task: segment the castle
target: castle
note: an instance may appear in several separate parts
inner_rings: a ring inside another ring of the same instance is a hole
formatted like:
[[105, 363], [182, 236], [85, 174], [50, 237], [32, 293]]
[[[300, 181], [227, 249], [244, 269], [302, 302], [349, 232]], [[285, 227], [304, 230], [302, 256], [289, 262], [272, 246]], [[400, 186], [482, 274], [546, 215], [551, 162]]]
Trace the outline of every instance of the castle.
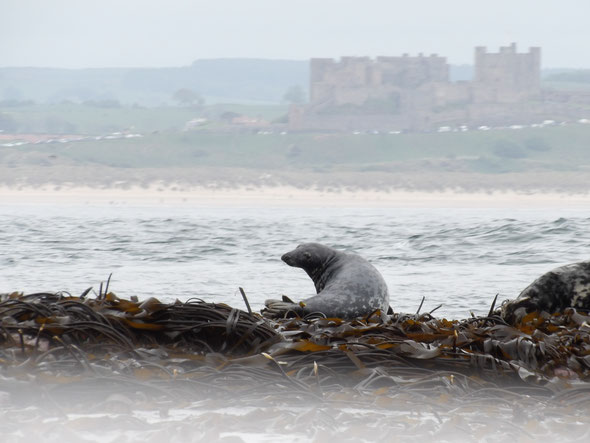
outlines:
[[501, 48], [498, 53], [490, 53], [483, 47], [475, 47], [475, 73], [472, 81], [450, 82], [447, 59], [434, 54], [428, 56], [420, 55], [413, 57], [406, 54], [398, 57], [342, 57], [340, 61], [322, 58], [310, 59], [310, 103], [305, 106], [292, 106], [289, 115], [289, 126], [291, 130], [343, 131], [354, 130], [429, 130], [448, 125], [501, 125], [532, 123], [546, 119], [565, 119], [577, 117], [590, 103], [589, 93], [574, 95], [570, 92], [546, 91], [541, 88], [541, 48], [531, 47], [527, 53], [518, 53], [515, 43]]

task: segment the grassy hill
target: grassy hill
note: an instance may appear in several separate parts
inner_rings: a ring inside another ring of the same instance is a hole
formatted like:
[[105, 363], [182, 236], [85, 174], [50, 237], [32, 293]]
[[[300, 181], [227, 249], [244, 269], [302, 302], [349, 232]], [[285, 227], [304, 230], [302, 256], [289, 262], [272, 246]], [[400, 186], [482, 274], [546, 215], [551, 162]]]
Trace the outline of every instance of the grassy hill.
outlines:
[[522, 172], [539, 170], [566, 171], [590, 171], [590, 125], [578, 125], [569, 127], [440, 134], [436, 133], [359, 135], [267, 134], [216, 134], [193, 132], [163, 132], [136, 139], [80, 143], [57, 151], [76, 161], [87, 161], [129, 167], [211, 166], [240, 167], [266, 169], [293, 169], [323, 171], [380, 171], [384, 172], [433, 170], [488, 173]]
[[171, 103], [174, 92], [182, 88], [188, 88], [198, 93], [205, 98], [208, 103], [226, 102], [241, 103], [280, 103], [283, 96], [289, 87], [297, 85], [306, 90], [309, 74], [308, 61], [243, 59], [216, 59], [212, 60], [197, 60], [191, 66], [166, 68], [105, 68], [83, 69], [23, 68], [0, 68], [0, 100], [31, 100], [38, 103], [59, 103], [66, 100], [75, 102], [113, 100], [130, 105], [135, 103], [144, 106], [159, 106]]

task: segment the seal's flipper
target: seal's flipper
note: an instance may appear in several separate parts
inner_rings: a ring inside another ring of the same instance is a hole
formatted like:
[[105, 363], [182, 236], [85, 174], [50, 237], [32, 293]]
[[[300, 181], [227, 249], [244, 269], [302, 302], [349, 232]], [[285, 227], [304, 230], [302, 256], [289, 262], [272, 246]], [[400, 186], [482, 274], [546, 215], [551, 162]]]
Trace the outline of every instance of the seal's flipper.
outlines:
[[295, 304], [295, 302], [290, 299], [290, 298], [285, 295], [282, 295], [282, 301], [285, 302]]
[[[301, 315], [303, 312], [303, 308], [298, 304], [291, 302], [286, 302], [282, 300], [269, 299], [265, 301], [265, 308], [261, 311], [263, 316], [269, 318], [274, 318], [293, 317], [297, 315]], [[291, 315], [287, 314], [291, 313]]]

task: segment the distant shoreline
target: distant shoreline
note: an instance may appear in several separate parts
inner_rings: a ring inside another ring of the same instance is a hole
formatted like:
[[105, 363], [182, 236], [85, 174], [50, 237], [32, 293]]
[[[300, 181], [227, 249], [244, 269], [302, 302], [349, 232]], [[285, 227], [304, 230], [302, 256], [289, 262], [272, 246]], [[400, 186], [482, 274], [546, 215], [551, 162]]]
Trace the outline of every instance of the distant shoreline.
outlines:
[[569, 207], [590, 208], [590, 171], [537, 171], [495, 174], [437, 171], [357, 171], [337, 170], [324, 172], [285, 168], [266, 169], [223, 167], [194, 167], [126, 168], [92, 164], [79, 164], [59, 160], [44, 166], [32, 164], [0, 168], [0, 204], [21, 205], [158, 205], [216, 207], [361, 207], [472, 208], [496, 207], [517, 208]]
[[328, 190], [304, 189], [293, 186], [238, 186], [213, 189], [205, 186], [195, 186], [179, 188], [174, 186], [152, 185], [146, 187], [132, 186], [126, 189], [111, 187], [101, 187], [45, 185], [39, 187], [23, 186], [0, 186], [0, 204], [13, 206], [26, 205], [52, 206], [63, 205], [99, 205], [154, 206], [237, 207], [315, 207], [338, 208], [351, 207], [384, 208], [510, 208], [518, 209], [553, 208], [581, 209], [590, 207], [590, 193], [535, 192], [510, 190], [492, 190], [484, 192], [466, 192], [446, 190], [440, 191], [417, 191], [398, 189], [384, 191], [336, 188]]

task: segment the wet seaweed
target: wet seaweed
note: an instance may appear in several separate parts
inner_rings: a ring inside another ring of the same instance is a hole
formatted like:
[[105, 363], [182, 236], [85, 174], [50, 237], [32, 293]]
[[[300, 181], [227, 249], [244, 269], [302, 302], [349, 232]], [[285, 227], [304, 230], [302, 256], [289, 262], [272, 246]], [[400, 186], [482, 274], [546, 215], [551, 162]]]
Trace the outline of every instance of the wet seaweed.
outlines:
[[222, 304], [193, 299], [184, 302], [164, 303], [155, 298], [125, 300], [108, 291], [108, 283], [92, 298], [86, 290], [79, 298], [66, 293], [7, 294], [0, 298], [0, 391], [22, 396], [36, 389], [21, 383], [32, 383], [48, 404], [70, 405], [72, 392], [80, 403], [87, 402], [99, 393], [114, 392], [134, 398], [138, 391], [159, 401], [204, 398], [240, 399], [329, 403], [346, 391], [350, 401], [357, 394], [368, 395], [386, 402], [410, 393], [425, 404], [440, 405], [440, 398], [451, 395], [471, 404], [488, 400], [531, 396], [560, 403], [567, 402], [590, 406], [587, 397], [590, 373], [590, 317], [573, 309], [554, 314], [531, 313], [513, 327], [494, 314], [494, 302], [488, 316], [457, 320], [432, 317], [432, 313], [388, 314], [377, 311], [365, 317], [350, 321], [334, 318], [300, 317], [272, 320]]
[[[1, 332], [0, 341], [4, 348], [14, 346], [14, 341], [20, 341], [24, 352], [25, 342], [27, 348], [37, 349], [42, 341], [47, 346], [72, 344], [84, 348], [99, 344], [105, 349], [132, 352], [138, 347], [148, 345], [184, 349], [193, 353], [224, 352], [229, 355], [245, 355], [259, 352], [271, 343], [280, 340], [280, 336], [259, 317], [221, 304], [207, 303], [197, 300], [165, 304], [152, 297], [142, 302], [121, 299], [113, 294], [99, 292], [96, 298], [74, 297], [60, 293], [41, 293], [28, 295], [12, 294], [5, 296], [0, 303]], [[34, 335], [35, 346], [29, 343]]]

